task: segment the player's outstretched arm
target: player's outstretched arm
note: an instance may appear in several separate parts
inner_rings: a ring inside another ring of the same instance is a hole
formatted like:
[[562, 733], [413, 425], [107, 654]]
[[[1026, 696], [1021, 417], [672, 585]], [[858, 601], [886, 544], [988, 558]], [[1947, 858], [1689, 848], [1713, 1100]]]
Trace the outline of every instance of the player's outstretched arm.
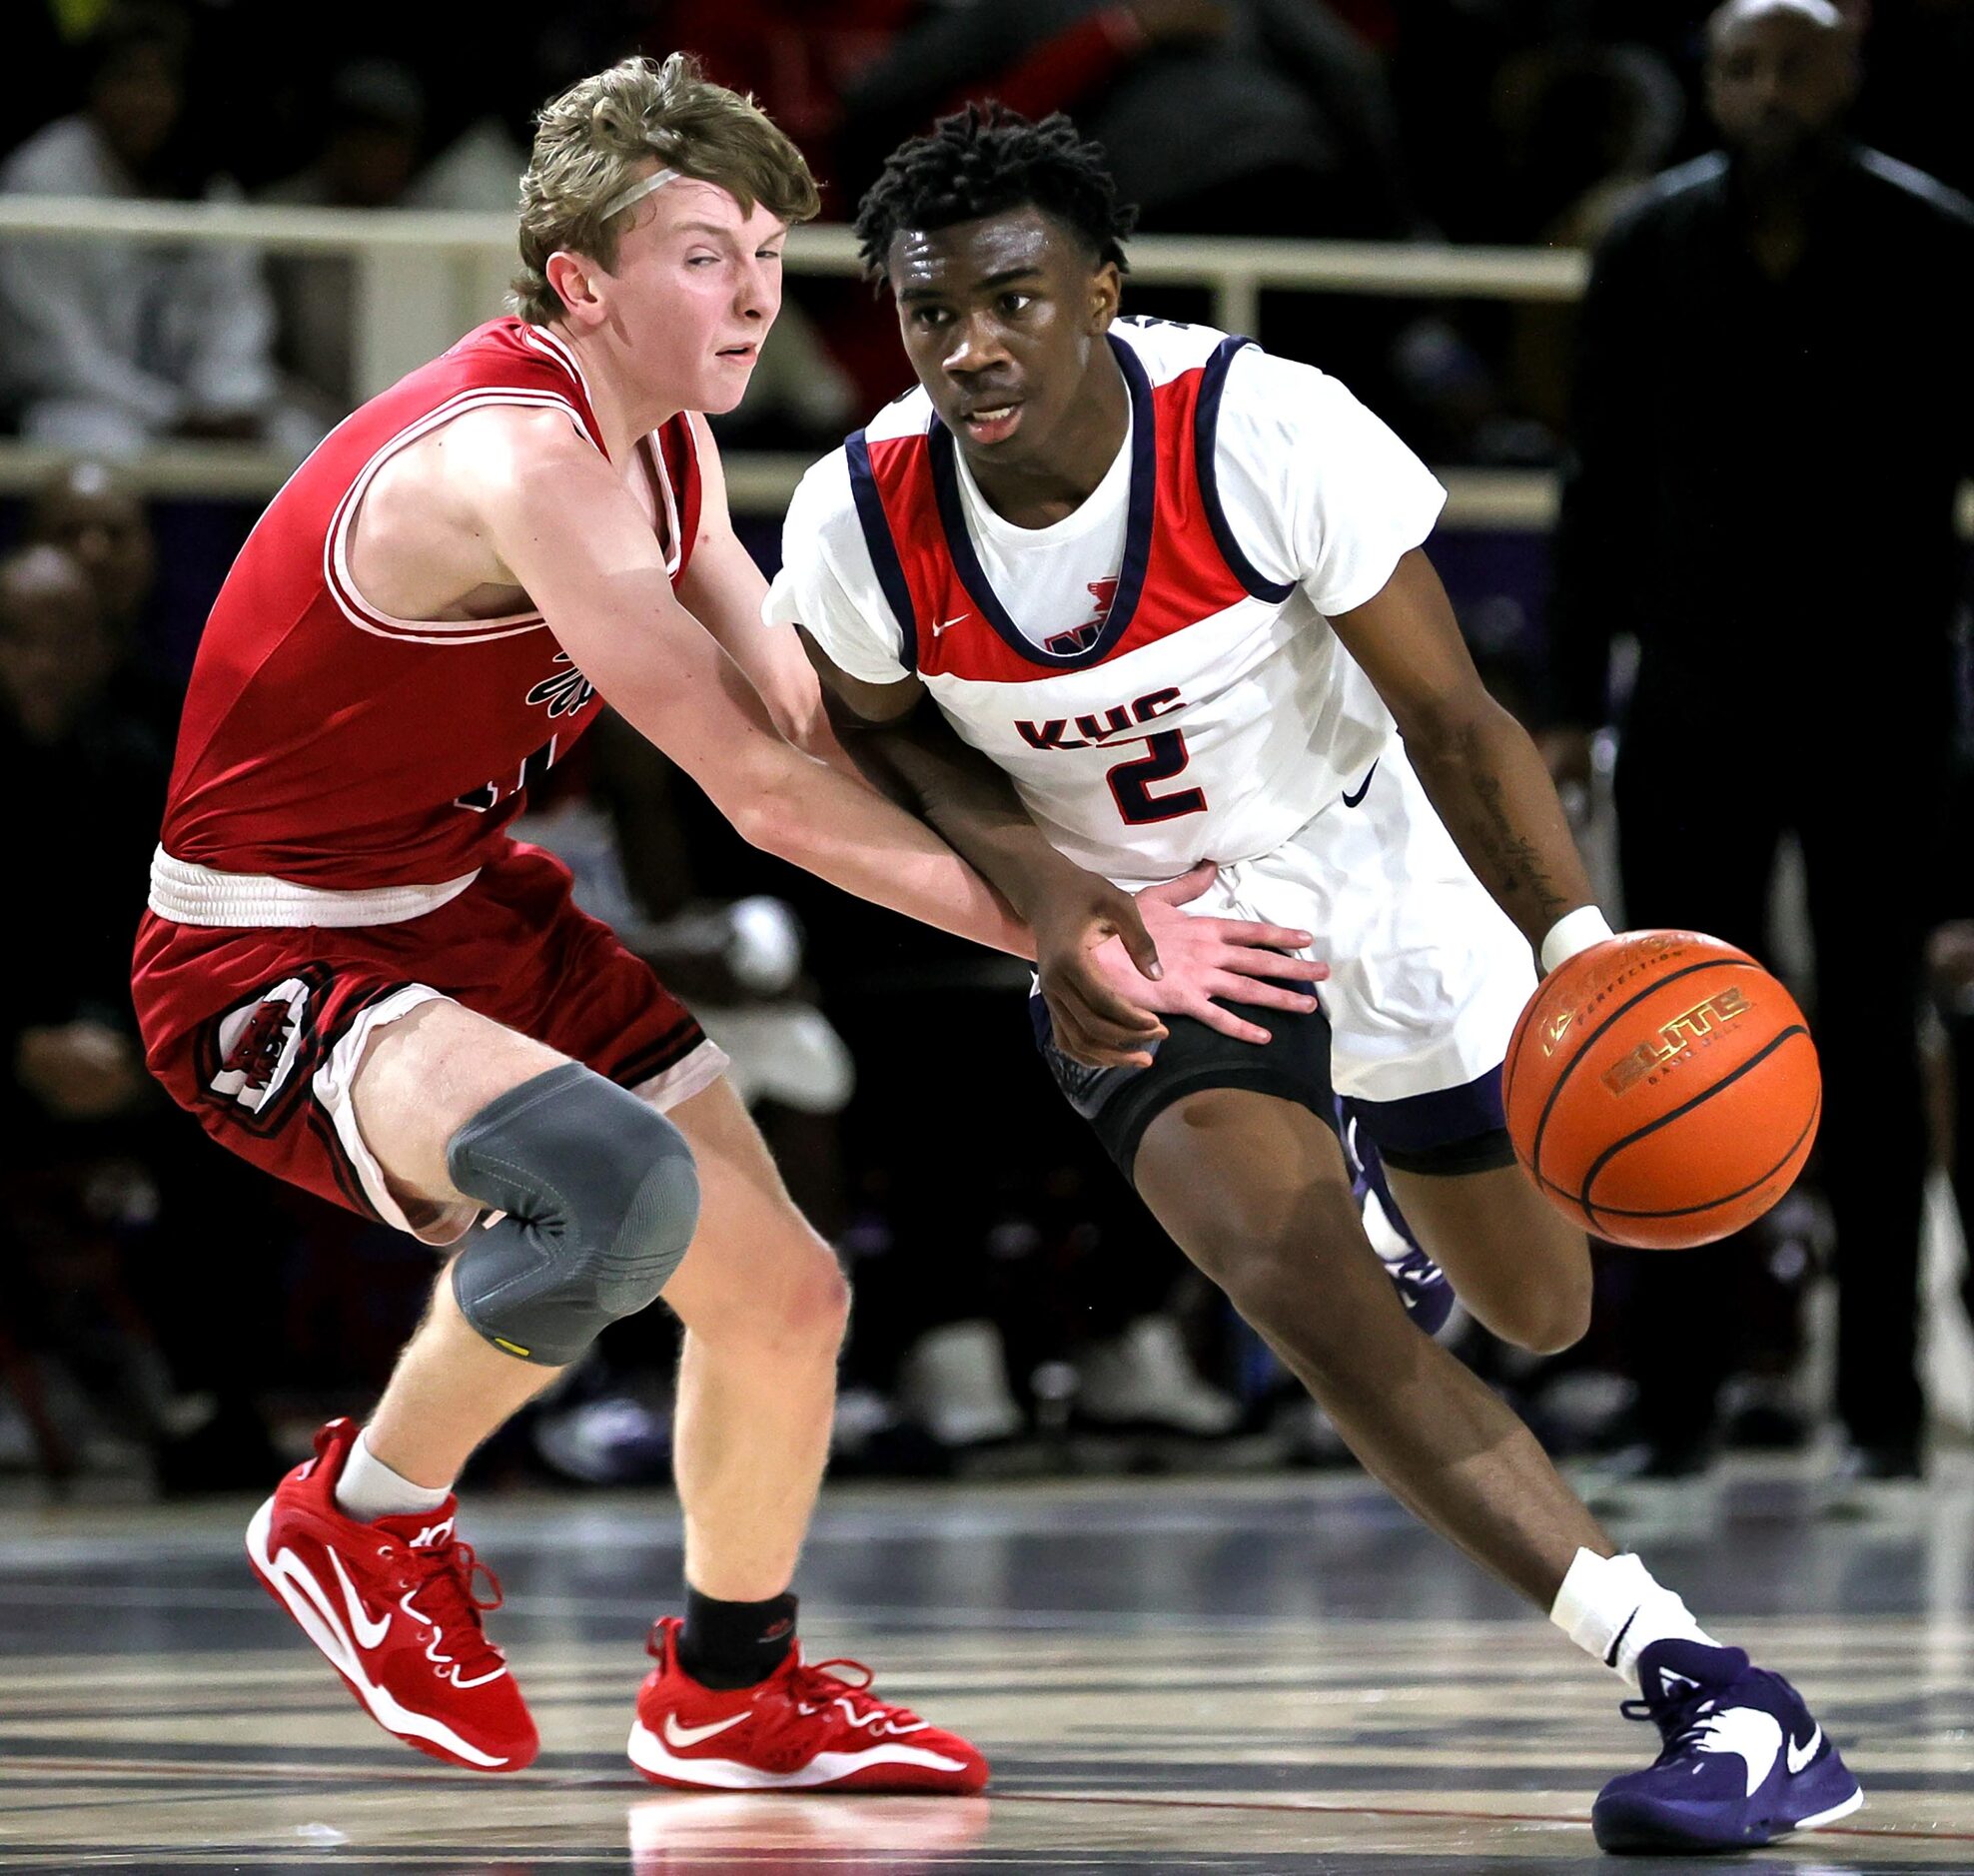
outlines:
[[1269, 1034], [1213, 1000], [1218, 997], [1306, 1013], [1315, 1000], [1298, 985], [1328, 976], [1327, 965], [1281, 955], [1309, 944], [1309, 934], [1266, 925], [1189, 916], [1181, 908], [1212, 884], [1211, 865], [1134, 897], [1062, 856], [1032, 822], [1006, 775], [956, 734], [914, 677], [880, 686], [851, 677], [805, 636], [842, 740], [877, 785], [911, 801], [1014, 905], [1035, 932], [1038, 974], [1058, 1048], [1094, 1066], [1146, 1066], [1145, 1044], [1165, 1034], [1154, 1015], [1184, 1013], [1241, 1040], [1266, 1043]]
[[1404, 554], [1387, 585], [1370, 601], [1331, 620], [1340, 638], [1391, 708], [1412, 762], [1434, 806], [1476, 875], [1537, 950], [1566, 913], [1594, 905], [1594, 896], [1545, 765], [1527, 732], [1485, 691], [1437, 574], [1422, 548]]
[[784, 738], [806, 753], [850, 773], [854, 770], [833, 732], [816, 675], [791, 625], [764, 622], [762, 606], [768, 583], [731, 525], [722, 465], [715, 441], [702, 417], [689, 417], [700, 470], [700, 521], [691, 556], [678, 588], [679, 600], [746, 674]]
[[453, 494], [515, 581], [526, 590], [571, 660], [630, 724], [690, 775], [746, 840], [875, 903], [1016, 956], [1032, 955], [1030, 936], [998, 894], [924, 825], [853, 778], [803, 753], [783, 738], [747, 676], [674, 596], [655, 537], [603, 459], [557, 415], [501, 408], [457, 420]]

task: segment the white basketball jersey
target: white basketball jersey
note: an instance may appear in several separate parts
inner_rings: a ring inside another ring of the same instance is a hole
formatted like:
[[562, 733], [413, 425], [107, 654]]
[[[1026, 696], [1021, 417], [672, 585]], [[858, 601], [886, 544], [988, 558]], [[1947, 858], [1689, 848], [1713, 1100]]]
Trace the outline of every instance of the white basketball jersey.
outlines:
[[1173, 877], [1203, 858], [1240, 862], [1273, 849], [1364, 776], [1395, 734], [1391, 715], [1327, 622], [1377, 595], [1402, 555], [1430, 533], [1445, 493], [1417, 458], [1335, 380], [1207, 328], [1127, 318], [1109, 336], [1130, 395], [1130, 435], [1105, 480], [1070, 516], [1045, 528], [1017, 528], [990, 508], [922, 389], [899, 400], [804, 476], [784, 523], [784, 564], [765, 605], [768, 619], [800, 622], [843, 670], [873, 684], [919, 676], [961, 736], [1009, 772], [1032, 818], [1068, 857], [1129, 887]]

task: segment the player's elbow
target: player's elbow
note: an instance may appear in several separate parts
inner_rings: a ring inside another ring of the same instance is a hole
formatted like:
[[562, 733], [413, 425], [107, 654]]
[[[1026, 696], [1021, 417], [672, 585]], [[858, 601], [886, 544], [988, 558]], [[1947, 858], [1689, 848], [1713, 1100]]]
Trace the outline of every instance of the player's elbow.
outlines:
[[788, 775], [777, 772], [747, 780], [723, 799], [716, 795], [714, 800], [740, 837], [758, 851], [800, 864], [804, 823], [797, 795]]
[[1421, 699], [1410, 710], [1394, 713], [1410, 759], [1421, 772], [1443, 768], [1466, 768], [1486, 763], [1486, 751], [1502, 730], [1514, 731], [1514, 719], [1477, 682], [1472, 689]]

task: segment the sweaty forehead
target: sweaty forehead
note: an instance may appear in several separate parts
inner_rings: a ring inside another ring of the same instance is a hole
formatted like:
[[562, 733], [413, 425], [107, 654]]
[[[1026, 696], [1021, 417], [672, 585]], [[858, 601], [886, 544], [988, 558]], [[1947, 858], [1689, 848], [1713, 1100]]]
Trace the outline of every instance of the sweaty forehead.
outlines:
[[1049, 272], [1077, 252], [1073, 238], [1037, 207], [1024, 207], [932, 230], [902, 229], [893, 239], [886, 269], [895, 293], [901, 295], [917, 290], [965, 291], [978, 280], [1024, 271]]

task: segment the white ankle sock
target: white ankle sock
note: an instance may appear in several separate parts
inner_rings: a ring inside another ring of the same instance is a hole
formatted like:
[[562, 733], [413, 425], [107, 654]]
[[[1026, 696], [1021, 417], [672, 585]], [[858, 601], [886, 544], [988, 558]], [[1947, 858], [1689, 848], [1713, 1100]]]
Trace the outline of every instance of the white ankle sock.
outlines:
[[410, 1481], [377, 1458], [368, 1445], [367, 1430], [354, 1442], [334, 1494], [338, 1506], [353, 1517], [366, 1522], [387, 1516], [428, 1513], [441, 1507], [451, 1493], [445, 1488], [427, 1488]]
[[1701, 1629], [1678, 1595], [1658, 1585], [1635, 1553], [1603, 1558], [1586, 1548], [1579, 1548], [1554, 1599], [1548, 1618], [1575, 1643], [1610, 1667], [1628, 1684], [1637, 1686], [1637, 1660], [1644, 1648], [1662, 1639], [1686, 1639], [1710, 1646], [1721, 1645]]

